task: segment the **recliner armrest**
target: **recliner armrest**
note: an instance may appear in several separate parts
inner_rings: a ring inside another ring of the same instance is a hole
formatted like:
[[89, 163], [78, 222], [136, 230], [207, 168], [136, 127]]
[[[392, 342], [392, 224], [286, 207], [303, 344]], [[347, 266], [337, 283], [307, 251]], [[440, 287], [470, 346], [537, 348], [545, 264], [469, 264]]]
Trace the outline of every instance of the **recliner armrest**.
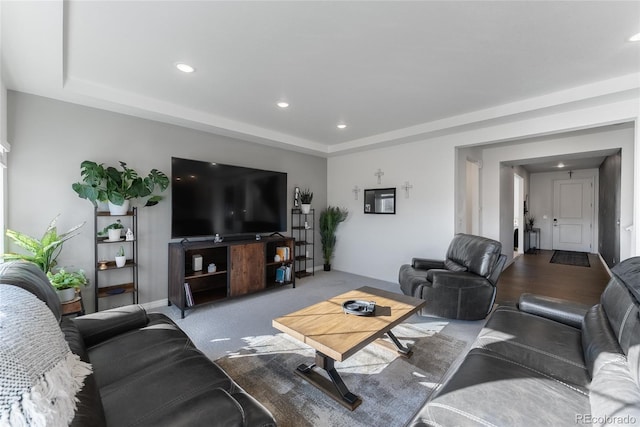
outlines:
[[584, 316], [591, 306], [571, 301], [550, 297], [525, 293], [520, 296], [518, 306], [519, 310], [528, 313], [543, 317], [571, 326], [581, 329]]
[[416, 269], [428, 270], [433, 269], [444, 269], [444, 260], [437, 260], [421, 258], [412, 258], [411, 266]]
[[431, 287], [436, 288], [440, 287], [453, 288], [468, 288], [480, 286], [492, 286], [491, 282], [485, 278], [468, 272], [456, 272], [447, 270], [433, 269], [428, 272], [427, 279], [431, 283]]
[[143, 327], [147, 325], [149, 321], [145, 310], [140, 305], [131, 305], [120, 307], [89, 314], [72, 319], [79, 330], [84, 340], [86, 347], [90, 347], [118, 335], [126, 332], [130, 330]]

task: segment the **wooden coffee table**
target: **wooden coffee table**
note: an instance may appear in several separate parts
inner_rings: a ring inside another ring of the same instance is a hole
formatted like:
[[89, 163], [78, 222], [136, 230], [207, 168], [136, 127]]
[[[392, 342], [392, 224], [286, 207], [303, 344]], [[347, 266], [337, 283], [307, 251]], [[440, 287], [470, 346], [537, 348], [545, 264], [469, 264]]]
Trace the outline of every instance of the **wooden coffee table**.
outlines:
[[[273, 327], [303, 342], [316, 350], [315, 363], [308, 365], [303, 364], [297, 367], [296, 373], [352, 411], [362, 402], [360, 398], [349, 391], [334, 366], [334, 361], [343, 361], [372, 342], [387, 335], [394, 344], [397, 351], [408, 357], [410, 353], [410, 349], [402, 345], [390, 330], [410, 317], [426, 304], [424, 300], [371, 287], [362, 287], [273, 320]], [[361, 316], [344, 313], [342, 304], [348, 300], [376, 301], [376, 308], [373, 316]], [[315, 368], [325, 369], [331, 381], [313, 370]]]

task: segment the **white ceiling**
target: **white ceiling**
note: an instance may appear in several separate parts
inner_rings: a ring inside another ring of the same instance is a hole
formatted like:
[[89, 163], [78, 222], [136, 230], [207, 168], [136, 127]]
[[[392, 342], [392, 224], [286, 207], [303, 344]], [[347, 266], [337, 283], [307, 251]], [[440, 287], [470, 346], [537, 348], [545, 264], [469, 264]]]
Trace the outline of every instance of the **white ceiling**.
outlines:
[[[6, 88], [160, 120], [268, 144], [326, 155], [358, 146], [369, 146], [439, 128], [472, 123], [470, 113], [476, 114], [476, 123], [484, 117], [477, 113], [503, 106], [501, 115], [528, 110], [524, 101], [572, 88], [640, 73], [640, 44], [626, 41], [631, 35], [640, 32], [640, 1], [553, 2], [549, 1], [412, 1], [286, 1], [282, 2], [208, 1], [55, 1], [2, 1], [2, 75]], [[197, 72], [185, 75], [173, 67], [179, 60], [195, 66]], [[279, 100], [287, 100], [291, 106], [284, 111], [274, 105]], [[349, 125], [342, 131], [335, 127], [340, 120]]]

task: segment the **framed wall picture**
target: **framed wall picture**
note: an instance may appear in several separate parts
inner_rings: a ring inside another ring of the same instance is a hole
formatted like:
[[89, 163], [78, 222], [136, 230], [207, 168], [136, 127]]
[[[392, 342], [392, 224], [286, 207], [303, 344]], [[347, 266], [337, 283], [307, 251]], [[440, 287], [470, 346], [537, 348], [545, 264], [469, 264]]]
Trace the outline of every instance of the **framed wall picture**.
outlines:
[[396, 188], [386, 188], [382, 189], [364, 189], [364, 213], [369, 214], [396, 214]]
[[294, 194], [294, 207], [298, 208], [300, 205], [300, 189], [299, 187], [295, 187]]

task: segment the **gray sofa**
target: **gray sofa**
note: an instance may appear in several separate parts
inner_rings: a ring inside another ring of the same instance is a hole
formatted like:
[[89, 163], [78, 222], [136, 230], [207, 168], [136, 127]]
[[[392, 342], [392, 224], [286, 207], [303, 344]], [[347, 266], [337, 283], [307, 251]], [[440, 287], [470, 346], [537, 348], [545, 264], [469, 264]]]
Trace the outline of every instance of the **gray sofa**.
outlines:
[[[108, 310], [75, 318], [61, 318], [60, 302], [45, 276], [34, 264], [22, 262], [0, 264], [0, 286], [18, 286], [29, 291], [45, 302], [57, 319], [72, 352], [92, 365], [93, 373], [85, 379], [84, 385], [77, 396], [79, 400], [72, 426], [155, 426], [276, 426], [275, 420], [264, 407], [244, 391], [218, 366], [197, 349], [184, 332], [172, 321], [164, 315], [148, 313], [140, 306], [130, 306]], [[38, 342], [32, 342], [33, 352], [41, 351]]]
[[518, 307], [499, 307], [492, 313], [472, 349], [457, 368], [431, 397], [411, 422], [410, 426], [481, 426], [640, 425], [640, 256], [623, 261], [612, 269], [613, 276], [602, 295], [600, 304], [590, 307], [555, 299], [526, 294], [521, 297]]

